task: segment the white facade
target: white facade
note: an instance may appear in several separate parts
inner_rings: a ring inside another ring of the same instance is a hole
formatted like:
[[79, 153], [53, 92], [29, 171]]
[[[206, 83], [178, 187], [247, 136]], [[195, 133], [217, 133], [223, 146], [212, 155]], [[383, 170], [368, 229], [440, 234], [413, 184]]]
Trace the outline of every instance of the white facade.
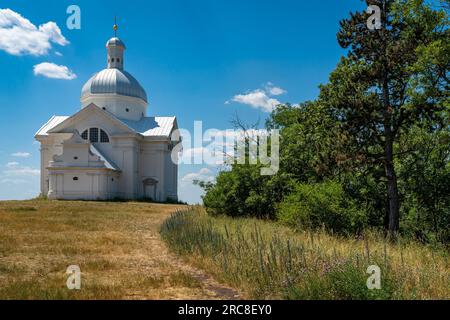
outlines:
[[40, 128], [35, 137], [41, 144], [41, 195], [47, 195], [49, 199], [70, 199], [93, 200], [122, 199], [140, 199], [149, 198], [156, 201], [177, 200], [177, 164], [172, 159], [172, 147], [179, 141], [171, 141], [171, 135], [177, 128], [176, 117], [145, 117], [147, 109], [147, 95], [136, 79], [123, 70], [125, 45], [119, 38], [112, 38], [107, 42], [108, 56], [108, 68], [94, 75], [83, 87], [81, 97], [81, 110], [71, 116], [54, 116]]

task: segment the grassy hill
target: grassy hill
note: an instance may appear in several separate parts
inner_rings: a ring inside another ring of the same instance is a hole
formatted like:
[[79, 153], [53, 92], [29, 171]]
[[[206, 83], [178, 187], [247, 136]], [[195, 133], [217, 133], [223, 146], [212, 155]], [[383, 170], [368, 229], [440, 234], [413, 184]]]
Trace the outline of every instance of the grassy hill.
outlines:
[[[34, 201], [14, 201], [0, 202], [0, 299], [190, 299], [194, 298], [203, 299], [234, 297], [235, 292], [226, 287], [220, 285], [202, 272], [187, 265], [168, 252], [164, 243], [160, 240], [159, 227], [170, 213], [183, 206], [125, 202], [61, 202], [36, 200]], [[81, 290], [68, 290], [66, 286], [67, 277], [66, 270], [69, 265], [79, 265], [82, 275]]]
[[[447, 251], [409, 242], [392, 245], [373, 233], [363, 238], [353, 239], [331, 236], [323, 232], [297, 232], [275, 223], [252, 219], [235, 219], [224, 217], [212, 217], [205, 214], [202, 208], [190, 209], [186, 206], [128, 202], [90, 202], [33, 200], [0, 202], [0, 299], [221, 299], [238, 298], [313, 299], [411, 299], [450, 298], [449, 263]], [[372, 264], [380, 265], [382, 290], [369, 291], [366, 286], [366, 267]], [[66, 286], [67, 277], [66, 270], [69, 265], [79, 265], [82, 275], [81, 290], [68, 290]], [[182, 211], [172, 215], [177, 209]]]
[[[323, 232], [298, 232], [272, 221], [265, 221], [249, 218], [235, 218], [207, 215], [202, 207], [174, 214], [164, 224], [161, 231], [164, 239], [173, 251], [184, 257], [189, 262], [208, 271], [218, 279], [244, 292], [248, 297], [262, 299], [450, 299], [449, 256], [445, 248], [433, 248], [417, 243], [400, 239], [396, 244], [385, 242], [383, 235], [368, 233], [362, 237], [352, 238], [333, 236]], [[381, 270], [381, 289], [368, 290], [367, 285], [368, 275], [367, 268], [376, 264]]]

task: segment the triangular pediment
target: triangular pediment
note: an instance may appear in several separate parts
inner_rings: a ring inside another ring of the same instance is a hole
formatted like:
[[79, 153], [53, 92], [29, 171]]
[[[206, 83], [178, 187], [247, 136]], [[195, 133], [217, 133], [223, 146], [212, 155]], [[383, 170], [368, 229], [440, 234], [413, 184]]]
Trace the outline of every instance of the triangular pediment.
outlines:
[[119, 133], [124, 134], [139, 134], [123, 122], [107, 111], [101, 109], [94, 104], [90, 104], [62, 122], [47, 132], [50, 133], [73, 133], [77, 126], [84, 123], [90, 122], [94, 119], [100, 124], [113, 126]]
[[83, 139], [80, 135], [78, 131], [79, 130], [74, 130], [74, 132], [71, 138], [63, 142], [64, 145], [75, 144], [88, 144], [89, 142]]

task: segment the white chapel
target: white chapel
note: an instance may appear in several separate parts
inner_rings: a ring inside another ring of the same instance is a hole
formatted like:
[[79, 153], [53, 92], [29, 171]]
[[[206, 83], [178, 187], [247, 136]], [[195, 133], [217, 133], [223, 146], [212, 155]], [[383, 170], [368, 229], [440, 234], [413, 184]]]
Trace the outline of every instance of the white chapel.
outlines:
[[135, 78], [124, 69], [124, 58], [125, 44], [115, 36], [106, 43], [107, 53], [107, 68], [93, 75], [84, 85], [81, 92], [81, 110], [71, 116], [53, 116], [36, 132], [35, 139], [41, 143], [41, 193], [50, 199], [85, 200], [128, 199], [142, 199], [146, 198], [158, 201], [177, 200], [177, 163], [171, 158], [172, 148], [180, 141], [172, 141], [171, 135], [177, 128], [176, 117], [160, 117], [146, 116], [148, 104], [146, 92]]

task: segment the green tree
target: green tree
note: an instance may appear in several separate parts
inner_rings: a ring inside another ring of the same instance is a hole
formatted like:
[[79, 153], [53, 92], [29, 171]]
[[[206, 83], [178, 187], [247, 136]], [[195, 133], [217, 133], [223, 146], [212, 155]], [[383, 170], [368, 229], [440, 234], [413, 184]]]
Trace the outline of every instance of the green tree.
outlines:
[[340, 174], [339, 169], [344, 168], [345, 156], [338, 148], [343, 145], [346, 138], [345, 134], [338, 129], [338, 124], [321, 104], [315, 101], [302, 103], [298, 106], [284, 105], [279, 105], [272, 113], [266, 123], [267, 128], [271, 129], [275, 128], [280, 130], [281, 137], [280, 148], [280, 172], [286, 173], [299, 182], [320, 182], [329, 177], [334, 177]]
[[408, 135], [403, 135], [396, 149], [400, 153], [406, 150], [415, 150], [409, 153], [395, 165], [399, 175], [399, 186], [404, 196], [404, 208], [401, 226], [403, 234], [408, 234], [424, 242], [438, 241], [444, 243], [450, 241], [450, 190], [447, 185], [450, 180], [450, 131], [448, 126], [439, 130], [430, 131], [426, 126], [414, 126], [410, 130]]
[[342, 125], [342, 129], [350, 134], [351, 142], [347, 144], [349, 154], [354, 156], [355, 161], [362, 162], [373, 171], [378, 171], [381, 165], [384, 170], [381, 179], [385, 182], [388, 206], [388, 229], [391, 235], [395, 236], [399, 229], [400, 198], [398, 186], [398, 178], [394, 163], [397, 156], [394, 149], [394, 145], [410, 126], [425, 119], [432, 121], [443, 111], [448, 100], [448, 58], [447, 51], [449, 38], [448, 27], [448, 18], [444, 11], [434, 10], [421, 0], [368, 0], [367, 5], [377, 5], [381, 10], [381, 29], [371, 30], [366, 26], [369, 16], [366, 12], [352, 13], [350, 17], [341, 21], [341, 27], [337, 36], [339, 44], [349, 52], [342, 58], [336, 70], [332, 72], [329, 83], [321, 88], [320, 100]]
[[207, 192], [203, 197], [203, 201], [209, 213], [216, 214], [222, 214], [235, 217], [250, 216], [260, 218], [267, 218], [271, 219], [275, 218], [275, 205], [282, 200], [283, 196], [291, 191], [292, 185], [291, 180], [289, 176], [283, 174], [272, 176], [262, 176], [260, 172], [262, 165], [238, 164], [232, 164], [230, 170], [220, 172], [216, 179], [215, 183], [210, 183], [200, 182], [199, 185]]

